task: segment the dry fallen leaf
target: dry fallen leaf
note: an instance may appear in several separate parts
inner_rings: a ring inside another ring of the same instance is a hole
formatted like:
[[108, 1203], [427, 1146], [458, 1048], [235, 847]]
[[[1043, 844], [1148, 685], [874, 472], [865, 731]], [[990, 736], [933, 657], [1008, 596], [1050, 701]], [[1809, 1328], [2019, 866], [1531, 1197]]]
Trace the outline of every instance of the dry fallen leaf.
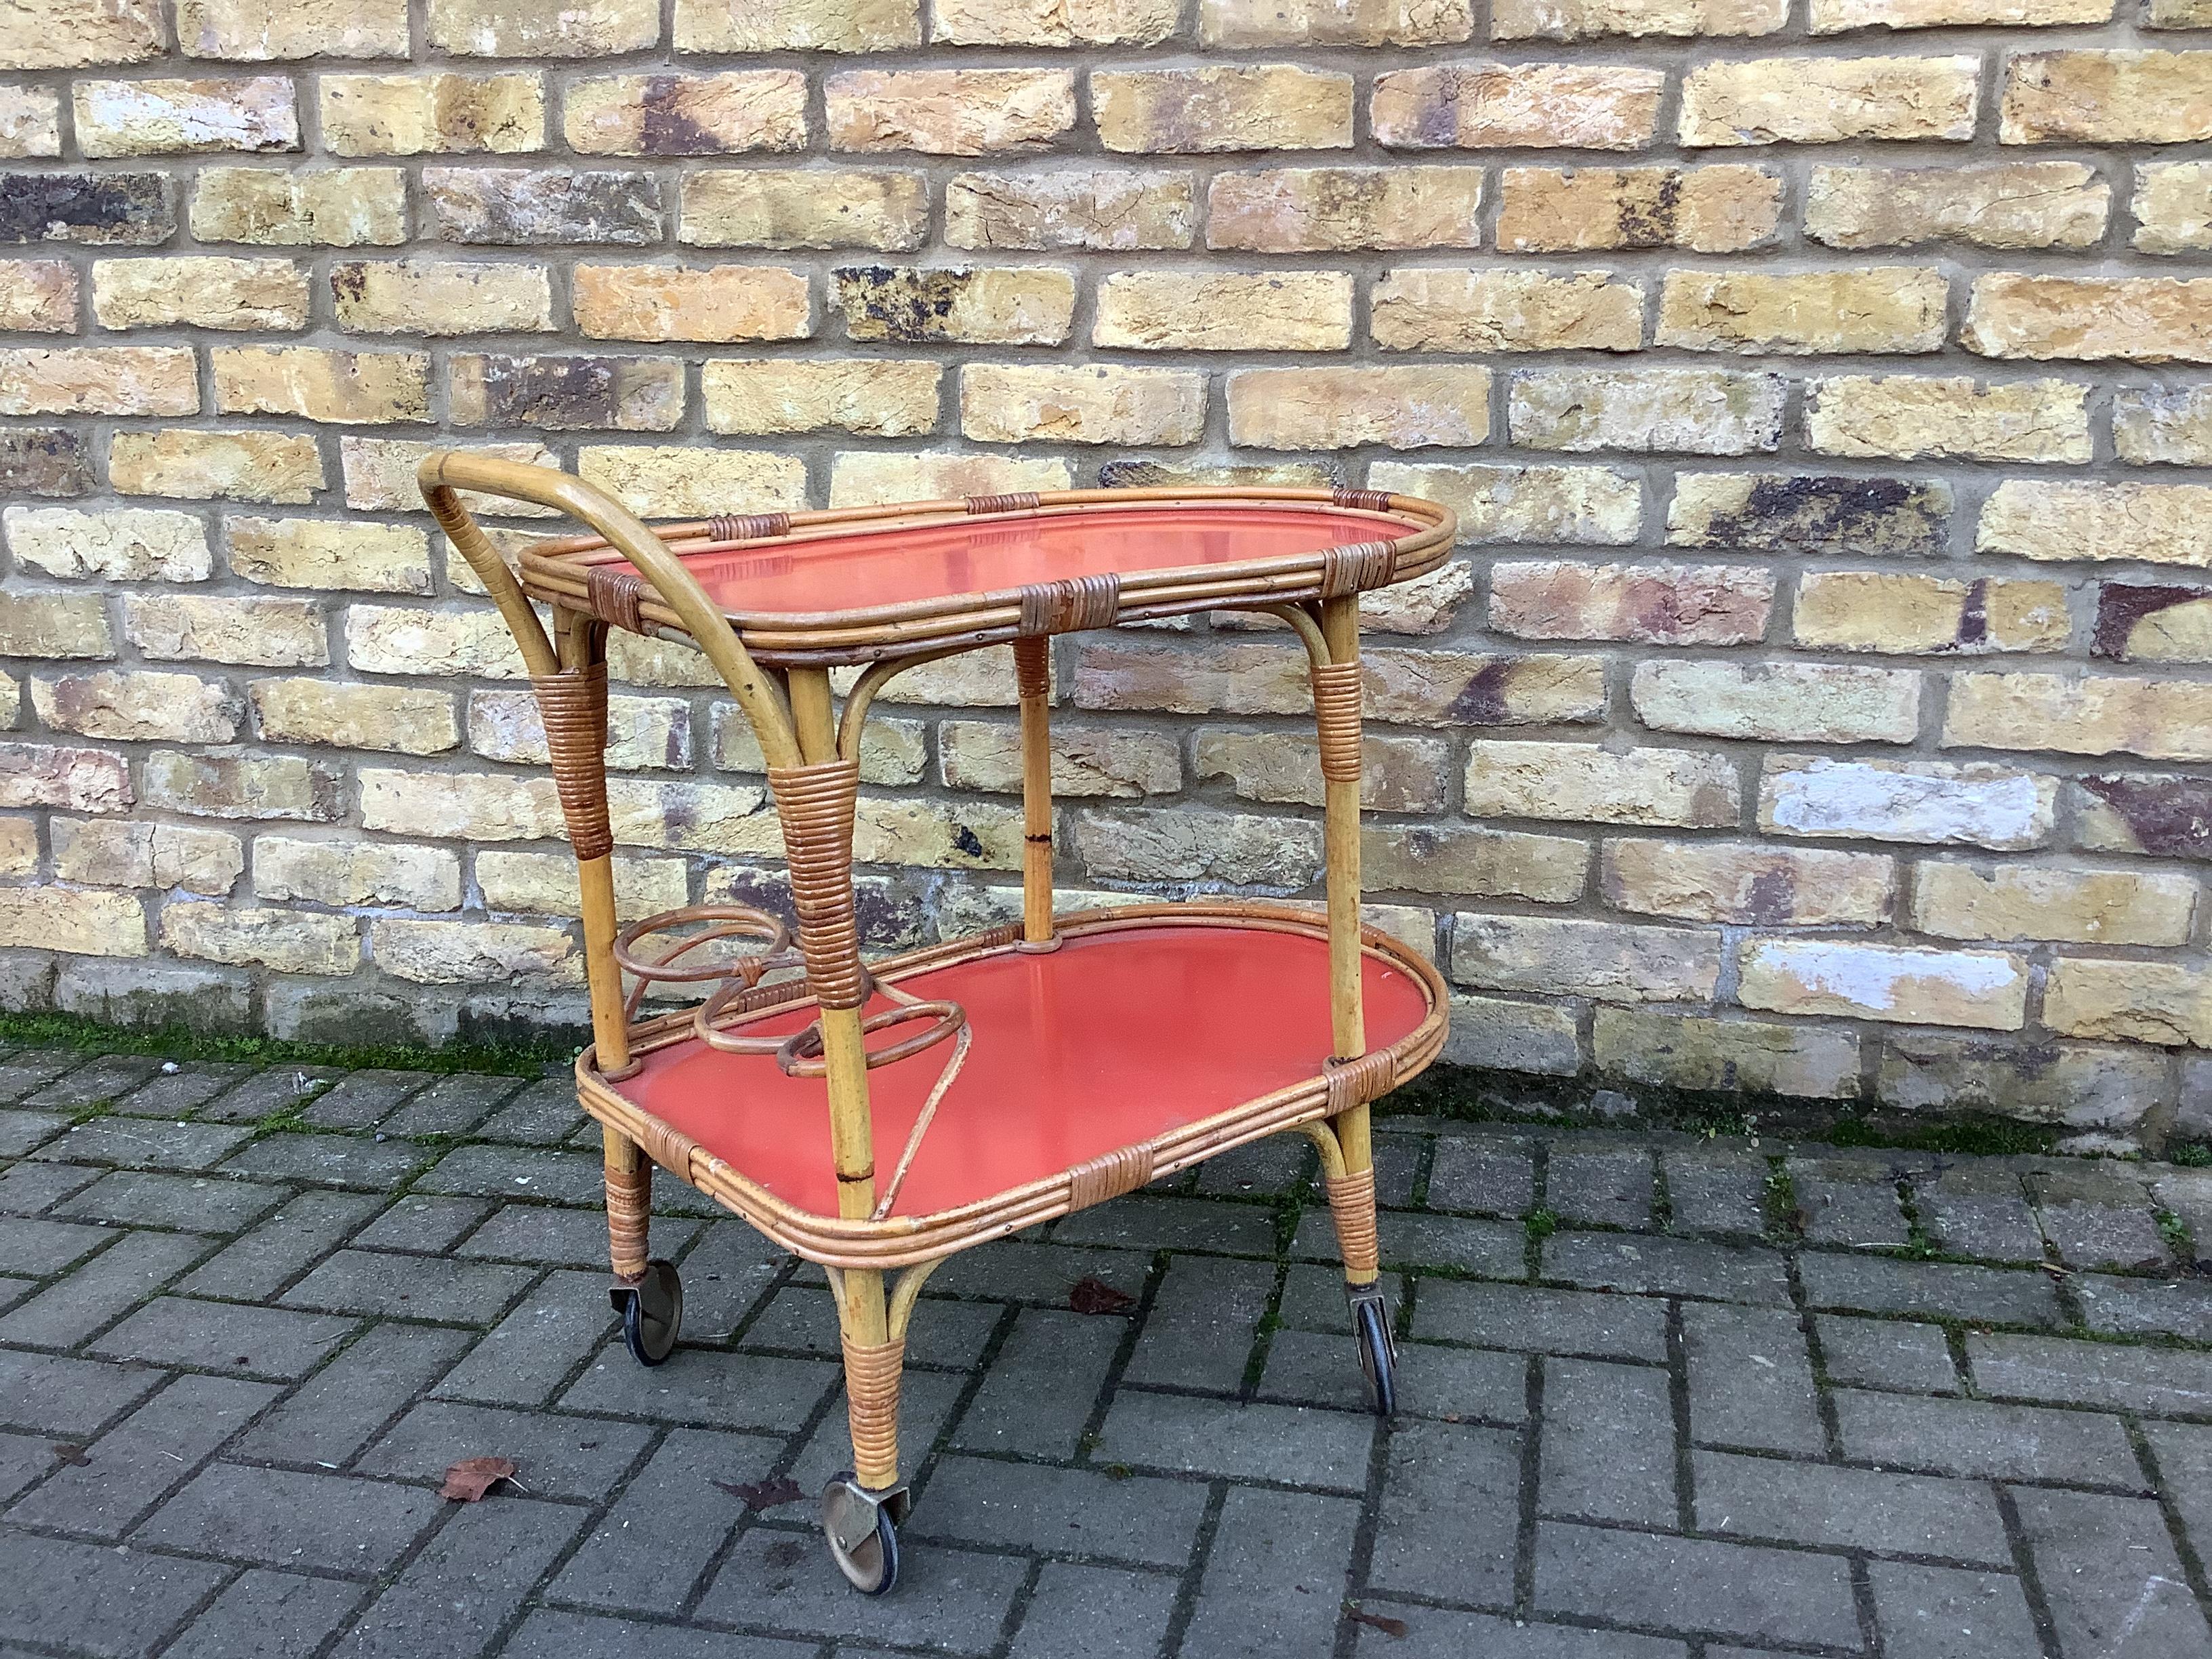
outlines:
[[1355, 1609], [1351, 1611], [1349, 1616], [1354, 1621], [1379, 1630], [1395, 1638], [1401, 1638], [1407, 1635], [1408, 1627], [1404, 1620], [1395, 1617]]
[[1073, 1285], [1067, 1304], [1073, 1311], [1086, 1315], [1112, 1314], [1124, 1311], [1134, 1305], [1135, 1298], [1093, 1277], [1087, 1276]]
[[64, 1465], [79, 1466], [88, 1465], [90, 1460], [85, 1448], [81, 1445], [67, 1443], [54, 1443], [51, 1449], [57, 1459]]
[[744, 1483], [714, 1480], [714, 1485], [741, 1500], [751, 1510], [762, 1510], [799, 1500], [805, 1495], [797, 1483], [787, 1477], [777, 1477], [757, 1483]]
[[440, 1496], [463, 1502], [476, 1502], [483, 1498], [491, 1486], [502, 1480], [513, 1480], [518, 1467], [513, 1460], [496, 1456], [481, 1456], [459, 1460], [448, 1467]]

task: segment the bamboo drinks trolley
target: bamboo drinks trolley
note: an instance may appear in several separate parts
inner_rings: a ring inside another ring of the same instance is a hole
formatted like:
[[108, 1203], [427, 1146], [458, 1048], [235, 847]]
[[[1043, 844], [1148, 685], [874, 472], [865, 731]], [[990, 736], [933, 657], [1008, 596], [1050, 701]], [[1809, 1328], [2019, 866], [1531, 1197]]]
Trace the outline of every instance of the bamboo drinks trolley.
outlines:
[[[1445, 986], [1420, 955], [1359, 923], [1360, 694], [1356, 595], [1433, 569], [1454, 541], [1453, 515], [1436, 504], [1388, 493], [1277, 489], [1061, 491], [811, 513], [740, 515], [652, 529], [592, 486], [560, 471], [447, 451], [425, 459], [418, 477], [431, 513], [490, 592], [519, 644], [544, 719], [554, 781], [579, 865], [593, 1041], [575, 1065], [580, 1103], [602, 1125], [614, 1300], [633, 1356], [656, 1365], [674, 1349], [682, 1309], [676, 1269], [647, 1253], [653, 1167], [705, 1192], [828, 1276], [840, 1321], [854, 1467], [823, 1493], [823, 1525], [839, 1568], [863, 1592], [891, 1588], [908, 1498], [897, 1454], [897, 1407], [905, 1333], [925, 1276], [950, 1255], [1108, 1200], [1267, 1134], [1301, 1130], [1317, 1144], [1370, 1403], [1391, 1410], [1395, 1350], [1380, 1283], [1368, 1103], [1432, 1061], [1445, 1035]], [[1285, 648], [1308, 655], [1325, 800], [1327, 913], [1223, 898], [1054, 915], [1048, 705], [1052, 635], [1218, 609], [1266, 611], [1290, 626]], [[1014, 649], [1023, 761], [1024, 846], [1020, 923], [863, 965], [851, 873], [863, 722], [889, 678], [914, 665], [1008, 641]], [[690, 907], [617, 928], [605, 770], [608, 629], [690, 643], [712, 663], [757, 735], [787, 854], [796, 939], [778, 917], [741, 905]], [[563, 510], [594, 533], [534, 545], [509, 569], [458, 491]], [[648, 1013], [644, 998], [685, 994], [703, 993], [696, 1006]], [[831, 670], [860, 670], [836, 706]]]

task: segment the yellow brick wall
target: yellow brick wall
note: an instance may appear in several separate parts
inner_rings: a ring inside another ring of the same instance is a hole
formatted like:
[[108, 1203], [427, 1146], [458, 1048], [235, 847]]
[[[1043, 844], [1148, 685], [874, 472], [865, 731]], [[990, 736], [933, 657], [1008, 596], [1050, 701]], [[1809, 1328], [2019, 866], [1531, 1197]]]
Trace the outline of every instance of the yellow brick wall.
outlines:
[[[1382, 923], [1434, 952], [1461, 990], [1454, 1059], [1540, 1073], [2058, 1117], [2089, 1146], [2212, 1135], [2212, 975], [2200, 890], [2212, 815], [2212, 7], [2204, 0], [21, 0], [0, 8], [0, 1001], [319, 1036], [468, 1031], [579, 1007], [574, 892], [535, 717], [504, 630], [419, 510], [412, 463], [445, 441], [573, 468], [647, 514], [673, 516], [1122, 481], [1327, 481], [1433, 495], [1459, 511], [1465, 545], [1443, 571], [1369, 603], [1369, 867]], [[1061, 641], [1056, 659], [1064, 884], [1311, 892], [1320, 847], [1300, 661], [1279, 636], [1226, 622]], [[1011, 669], [1003, 652], [929, 668], [896, 685], [866, 757], [864, 908], [878, 943], [953, 934], [1004, 917], [1019, 842]], [[750, 733], [690, 655], [631, 641], [618, 650], [611, 762], [625, 909], [772, 892], [779, 841]]]

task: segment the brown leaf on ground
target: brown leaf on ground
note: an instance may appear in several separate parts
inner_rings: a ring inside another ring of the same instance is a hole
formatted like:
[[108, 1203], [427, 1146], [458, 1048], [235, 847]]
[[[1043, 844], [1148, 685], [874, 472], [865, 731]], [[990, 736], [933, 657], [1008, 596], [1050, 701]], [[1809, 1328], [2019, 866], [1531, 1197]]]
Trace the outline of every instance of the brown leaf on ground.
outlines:
[[797, 1483], [787, 1477], [777, 1477], [757, 1483], [732, 1482], [714, 1480], [713, 1485], [744, 1502], [750, 1510], [762, 1510], [799, 1500], [805, 1495]]
[[1355, 1622], [1375, 1628], [1395, 1638], [1401, 1638], [1407, 1634], [1408, 1626], [1405, 1621], [1398, 1618], [1354, 1609], [1348, 1615]]
[[517, 1473], [517, 1464], [511, 1459], [495, 1456], [481, 1456], [459, 1460], [448, 1467], [440, 1495], [449, 1499], [474, 1503], [484, 1498], [491, 1486], [503, 1480], [512, 1480]]
[[1072, 1286], [1067, 1304], [1073, 1311], [1086, 1315], [1121, 1313], [1134, 1305], [1135, 1298], [1093, 1277], [1086, 1276]]

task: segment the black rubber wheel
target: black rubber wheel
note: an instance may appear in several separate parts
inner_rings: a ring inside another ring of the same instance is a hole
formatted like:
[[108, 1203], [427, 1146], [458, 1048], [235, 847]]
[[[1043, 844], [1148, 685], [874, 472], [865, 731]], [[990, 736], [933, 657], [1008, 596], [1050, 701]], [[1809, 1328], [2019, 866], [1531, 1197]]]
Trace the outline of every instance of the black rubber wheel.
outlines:
[[625, 1344], [633, 1358], [644, 1366], [656, 1366], [667, 1360], [676, 1347], [681, 1322], [683, 1297], [680, 1279], [673, 1265], [663, 1259], [649, 1261], [645, 1279], [628, 1291], [623, 1304], [623, 1329]]
[[896, 1583], [900, 1562], [897, 1530], [890, 1504], [872, 1505], [872, 1525], [868, 1525], [866, 1516], [839, 1501], [845, 1481], [838, 1480], [824, 1494], [823, 1532], [835, 1563], [850, 1584], [865, 1595], [879, 1596], [889, 1594]]
[[1364, 1301], [1354, 1304], [1355, 1337], [1358, 1346], [1360, 1363], [1369, 1404], [1376, 1414], [1388, 1418], [1395, 1411], [1395, 1352], [1389, 1330], [1386, 1305], [1377, 1301]]

